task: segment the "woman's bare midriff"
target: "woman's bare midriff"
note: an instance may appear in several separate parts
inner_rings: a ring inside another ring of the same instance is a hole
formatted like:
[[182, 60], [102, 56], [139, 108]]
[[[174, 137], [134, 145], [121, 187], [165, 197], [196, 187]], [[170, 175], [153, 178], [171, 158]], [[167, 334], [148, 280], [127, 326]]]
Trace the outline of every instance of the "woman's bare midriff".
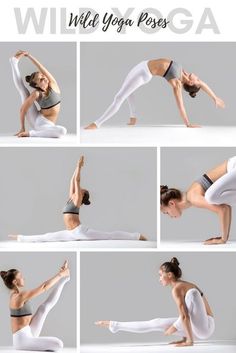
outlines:
[[58, 115], [60, 111], [60, 103], [55, 106], [51, 108], [47, 109], [41, 109], [40, 112], [45, 118], [53, 122], [54, 123], [55, 123], [58, 117]]
[[152, 75], [163, 76], [168, 68], [170, 64], [171, 60], [167, 59], [162, 59], [162, 58], [160, 59], [152, 60], [148, 61], [148, 67]]
[[69, 214], [65, 214], [63, 215], [64, 217], [64, 223], [67, 230], [72, 230], [77, 227], [81, 224], [79, 217], [79, 215], [75, 214], [67, 213]]
[[31, 323], [32, 315], [28, 315], [30, 316], [18, 317], [11, 317], [11, 322], [12, 332], [13, 334], [20, 330], [26, 326], [27, 326]]

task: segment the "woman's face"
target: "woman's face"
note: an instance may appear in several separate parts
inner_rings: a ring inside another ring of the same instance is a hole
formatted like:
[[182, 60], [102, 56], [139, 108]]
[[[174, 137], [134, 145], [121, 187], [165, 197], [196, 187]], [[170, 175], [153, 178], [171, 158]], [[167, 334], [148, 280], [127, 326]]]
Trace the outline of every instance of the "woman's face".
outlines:
[[160, 268], [159, 273], [159, 282], [163, 285], [161, 286], [166, 286], [170, 285], [171, 281], [172, 274], [169, 272], [170, 273], [165, 272], [162, 268]]
[[40, 72], [38, 73], [37, 73], [34, 79], [35, 84], [36, 82], [37, 87], [38, 87], [44, 90], [47, 88], [48, 88], [49, 81], [47, 77], [43, 74]]
[[18, 272], [15, 277], [15, 281], [14, 279], [13, 284], [17, 286], [18, 288], [23, 287], [24, 287], [25, 283], [24, 277], [23, 276], [21, 272]]
[[197, 87], [200, 83], [200, 80], [199, 79], [194, 73], [190, 73], [188, 76], [188, 80], [189, 80], [188, 84], [191, 86], [196, 85]]
[[177, 218], [181, 217], [182, 213], [182, 211], [177, 200], [170, 200], [167, 206], [162, 205], [161, 208], [161, 212], [168, 215], [172, 218]]

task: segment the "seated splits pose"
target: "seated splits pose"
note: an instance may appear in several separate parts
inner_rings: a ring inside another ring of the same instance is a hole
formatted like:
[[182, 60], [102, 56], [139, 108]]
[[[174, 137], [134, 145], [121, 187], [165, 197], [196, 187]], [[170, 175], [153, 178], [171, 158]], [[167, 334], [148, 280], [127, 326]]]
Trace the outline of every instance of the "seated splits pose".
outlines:
[[[10, 299], [10, 308], [11, 324], [13, 335], [13, 345], [15, 349], [20, 350], [47, 351], [57, 351], [63, 347], [63, 342], [59, 339], [55, 337], [40, 337], [41, 332], [46, 318], [51, 309], [55, 306], [59, 299], [65, 284], [70, 280], [70, 274], [67, 261], [65, 261], [58, 274], [43, 283], [37, 288], [30, 290], [23, 290], [24, 284], [24, 279], [22, 273], [14, 268], [7, 271], [1, 271], [0, 274], [7, 288], [11, 290]], [[53, 288], [47, 299], [39, 306], [35, 314], [32, 314], [32, 309], [28, 301], [42, 294], [52, 288]]]
[[231, 206], [236, 204], [236, 155], [216, 167], [205, 174], [193, 183], [187, 191], [188, 192], [182, 192], [177, 189], [162, 185], [160, 189], [160, 201], [162, 213], [167, 214], [171, 217], [176, 218], [180, 217], [184, 210], [192, 206], [209, 210], [217, 214], [219, 218], [221, 229], [221, 236], [208, 239], [203, 243], [207, 245], [216, 244], [222, 244], [226, 243], [229, 237], [231, 222]]
[[[22, 105], [20, 111], [20, 122], [21, 126], [20, 131], [15, 135], [19, 137], [35, 137], [54, 138], [58, 138], [66, 134], [67, 130], [64, 126], [55, 125], [60, 109], [61, 96], [59, 87], [55, 79], [41, 63], [30, 54], [24, 51], [18, 51], [15, 56], [10, 58], [10, 62], [12, 70], [14, 84], [20, 95]], [[25, 78], [29, 85], [35, 89], [31, 94], [24, 84], [18, 66], [19, 61], [22, 57], [26, 57], [30, 59], [33, 64], [37, 67], [39, 71], [33, 73]], [[30, 128], [30, 130], [26, 132], [25, 125], [25, 118], [26, 118]], [[34, 102], [37, 102], [41, 108], [39, 112]]]
[[65, 241], [90, 240], [146, 240], [146, 237], [139, 233], [132, 233], [121, 231], [106, 232], [94, 230], [87, 227], [81, 224], [79, 216], [79, 211], [82, 205], [90, 205], [89, 196], [90, 196], [88, 190], [82, 189], [80, 185], [81, 173], [81, 169], [84, 164], [84, 157], [82, 156], [79, 161], [71, 180], [70, 186], [69, 199], [64, 208], [63, 213], [66, 230], [38, 235], [24, 236], [26, 235], [9, 235], [10, 239], [15, 240], [22, 242], [42, 242]]
[[171, 342], [177, 346], [192, 346], [195, 339], [208, 339], [213, 333], [215, 328], [213, 315], [207, 300], [203, 293], [195, 284], [181, 280], [182, 272], [179, 266], [179, 262], [175, 257], [170, 262], [166, 262], [161, 265], [159, 270], [160, 282], [163, 286], [172, 286], [172, 294], [179, 311], [180, 316], [177, 318], [158, 318], [148, 321], [128, 322], [106, 321], [99, 321], [94, 324], [109, 328], [112, 333], [115, 333], [119, 331], [124, 331], [136, 333], [143, 333], [155, 331], [164, 332], [165, 335], [173, 335], [181, 336], [183, 340]]
[[197, 92], [201, 89], [209, 95], [213, 100], [216, 106], [217, 107], [224, 108], [225, 104], [221, 99], [217, 97], [213, 91], [209, 88], [207, 84], [200, 80], [195, 74], [184, 71], [179, 63], [168, 59], [158, 59], [154, 60], [144, 61], [135, 66], [129, 73], [125, 79], [121, 88], [116, 95], [113, 102], [104, 113], [104, 114], [95, 121], [86, 127], [86, 129], [95, 129], [100, 127], [103, 123], [109, 119], [118, 111], [126, 99], [128, 103], [130, 112], [130, 121], [128, 125], [135, 125], [136, 121], [136, 113], [134, 101], [134, 93], [137, 89], [151, 80], [153, 76], [159, 76], [164, 77], [173, 89], [173, 91], [180, 114], [186, 126], [191, 128], [200, 126], [191, 124], [186, 113], [183, 101], [182, 92], [182, 86], [193, 99], [195, 97]]

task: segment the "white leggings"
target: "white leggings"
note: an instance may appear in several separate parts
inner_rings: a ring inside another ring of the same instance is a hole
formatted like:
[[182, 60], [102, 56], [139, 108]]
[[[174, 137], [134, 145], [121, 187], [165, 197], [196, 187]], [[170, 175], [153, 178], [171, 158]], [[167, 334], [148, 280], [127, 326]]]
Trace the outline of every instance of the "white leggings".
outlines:
[[236, 203], [236, 155], [228, 160], [227, 167], [227, 173], [213, 183], [207, 191], [206, 190], [205, 197], [206, 201], [210, 204], [220, 204], [235, 205]]
[[49, 312], [55, 305], [58, 301], [62, 292], [64, 286], [67, 281], [69, 281], [69, 277], [64, 277], [55, 285], [45, 302], [40, 305], [37, 310], [35, 314], [32, 318], [31, 323], [13, 334], [13, 345], [15, 349], [22, 350], [45, 351], [57, 351], [63, 347], [63, 342], [59, 339], [55, 337], [39, 337], [44, 323], [47, 316]]
[[38, 235], [18, 235], [18, 241], [23, 242], [50, 242], [63, 241], [67, 241], [88, 240], [86, 241], [95, 240], [139, 240], [140, 236], [140, 233], [133, 233], [121, 231], [106, 232], [100, 231], [95, 230], [83, 225], [80, 225], [72, 230], [66, 230]]
[[[215, 328], [214, 319], [212, 316], [207, 315], [204, 303], [198, 289], [193, 288], [188, 290], [185, 297], [185, 302], [188, 312], [190, 319], [193, 335], [195, 339], [206, 339], [210, 337], [213, 333]], [[165, 332], [169, 327], [173, 326], [178, 330], [173, 334], [183, 337], [187, 337], [182, 323], [181, 317], [178, 318], [158, 318], [148, 321], [128, 322], [124, 322], [110, 321], [110, 326], [109, 328], [111, 332], [115, 333], [119, 331], [124, 331], [136, 333], [143, 333], [155, 331]]]
[[148, 61], [143, 61], [137, 65], [129, 72], [124, 81], [121, 88], [115, 96], [114, 100], [102, 116], [95, 121], [95, 124], [99, 127], [106, 121], [112, 117], [120, 108], [126, 99], [127, 100], [129, 107], [131, 118], [136, 116], [134, 100], [134, 91], [138, 89], [141, 86], [149, 82], [153, 76], [150, 71], [148, 67]]
[[[29, 132], [30, 137], [39, 137], [54, 138], [58, 138], [66, 134], [67, 132], [66, 128], [62, 126], [56, 125], [51, 121], [44, 117], [38, 110], [33, 103], [28, 110], [26, 114], [26, 118], [31, 130]], [[13, 57], [10, 59], [11, 69], [12, 67], [13, 80], [16, 88], [20, 95], [21, 101], [23, 105], [25, 100], [29, 97], [30, 93], [25, 86], [20, 73], [18, 65], [19, 61], [17, 58]]]

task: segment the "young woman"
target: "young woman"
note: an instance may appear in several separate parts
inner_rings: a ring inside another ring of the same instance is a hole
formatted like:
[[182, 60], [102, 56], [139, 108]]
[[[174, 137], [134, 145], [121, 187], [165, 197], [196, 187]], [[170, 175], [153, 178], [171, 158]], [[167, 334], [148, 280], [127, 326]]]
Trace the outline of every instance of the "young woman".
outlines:
[[91, 229], [81, 224], [79, 214], [80, 208], [84, 205], [90, 205], [89, 197], [90, 197], [88, 190], [81, 188], [80, 182], [81, 178], [81, 170], [84, 165], [84, 157], [82, 156], [79, 161], [71, 180], [69, 194], [69, 198], [63, 210], [64, 222], [66, 230], [38, 235], [24, 236], [26, 235], [9, 235], [10, 239], [22, 242], [40, 242], [63, 241], [92, 240], [146, 240], [146, 237], [139, 233], [131, 233], [122, 231], [104, 232]]
[[216, 96], [215, 94], [206, 83], [201, 80], [193, 73], [188, 73], [182, 69], [182, 66], [178, 63], [169, 59], [163, 58], [161, 59], [151, 60], [142, 62], [137, 65], [130, 71], [125, 79], [121, 88], [116, 95], [113, 102], [104, 113], [103, 115], [99, 117], [96, 121], [87, 126], [86, 129], [95, 129], [101, 126], [106, 121], [112, 117], [120, 108], [126, 99], [127, 100], [130, 112], [130, 121], [128, 125], [135, 125], [136, 121], [136, 113], [134, 101], [134, 93], [138, 88], [147, 83], [155, 76], [164, 77], [171, 86], [174, 94], [179, 111], [185, 125], [190, 128], [199, 127], [199, 125], [191, 124], [185, 110], [182, 94], [182, 88], [187, 91], [192, 98], [195, 98], [197, 92], [201, 89], [212, 99], [217, 107], [224, 108], [225, 105], [222, 99]]
[[[13, 269], [6, 271], [1, 271], [0, 274], [7, 288], [10, 289], [10, 308], [11, 324], [13, 335], [13, 345], [15, 349], [23, 350], [44, 351], [56, 351], [63, 348], [63, 342], [59, 339], [55, 337], [40, 337], [40, 334], [47, 316], [51, 309], [55, 306], [59, 299], [64, 286], [70, 279], [70, 274], [67, 261], [64, 264], [56, 275], [43, 283], [37, 288], [30, 290], [23, 290], [25, 282], [22, 274], [19, 270]], [[33, 314], [29, 301], [47, 291], [52, 288], [53, 288], [47, 299], [39, 306], [35, 314]]]
[[174, 257], [170, 262], [166, 262], [161, 265], [159, 270], [160, 282], [163, 286], [171, 286], [173, 298], [179, 310], [179, 318], [158, 318], [148, 321], [128, 322], [106, 321], [99, 321], [95, 323], [96, 325], [108, 328], [113, 333], [120, 331], [124, 331], [138, 333], [143, 333], [155, 331], [163, 332], [166, 335], [175, 335], [183, 337], [180, 341], [171, 342], [179, 347], [186, 346], [192, 346], [194, 343], [194, 339], [208, 339], [213, 334], [215, 326], [212, 311], [204, 294], [195, 284], [181, 280], [182, 272], [179, 266], [178, 260]]
[[217, 237], [213, 237], [205, 241], [206, 245], [215, 244], [222, 244], [226, 243], [229, 237], [231, 222], [231, 206], [236, 204], [236, 156], [233, 157], [214, 168], [209, 171], [193, 183], [187, 191], [188, 192], [182, 192], [179, 190], [162, 185], [160, 189], [160, 201], [162, 213], [167, 214], [171, 217], [176, 218], [180, 217], [183, 211], [192, 206], [200, 208], [204, 208], [217, 214], [220, 222], [221, 235]]
[[[14, 84], [20, 95], [22, 105], [20, 109], [20, 130], [15, 135], [19, 137], [37, 137], [58, 138], [66, 134], [67, 130], [63, 126], [55, 125], [59, 114], [60, 108], [61, 96], [59, 87], [55, 79], [47, 69], [35, 58], [30, 53], [23, 51], [18, 51], [14, 57], [10, 58], [10, 62], [12, 70]], [[33, 73], [25, 78], [29, 85], [34, 88], [33, 92], [31, 94], [25, 86], [20, 73], [18, 65], [21, 58], [28, 58], [37, 67], [38, 71]], [[25, 120], [26, 118], [30, 128], [29, 132], [25, 129]], [[35, 102], [40, 106], [40, 110], [37, 109]]]

